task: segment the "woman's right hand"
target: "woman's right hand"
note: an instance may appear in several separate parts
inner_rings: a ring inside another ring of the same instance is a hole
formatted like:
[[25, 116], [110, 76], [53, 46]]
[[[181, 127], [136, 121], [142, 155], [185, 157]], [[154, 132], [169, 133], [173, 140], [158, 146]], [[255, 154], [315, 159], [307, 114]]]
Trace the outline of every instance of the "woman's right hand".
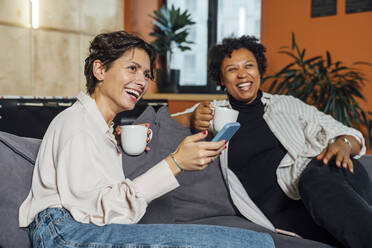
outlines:
[[198, 106], [193, 112], [191, 116], [190, 123], [192, 128], [193, 128], [200, 131], [206, 130], [210, 127], [210, 122], [213, 118], [213, 114], [212, 107], [210, 102], [201, 102]]
[[[226, 143], [224, 139], [218, 142], [201, 141], [207, 136], [207, 131], [203, 131], [194, 135], [189, 136], [184, 139], [173, 154], [174, 157], [179, 164], [182, 169], [186, 171], [197, 171], [205, 169], [208, 165], [210, 163], [214, 160], [221, 154], [222, 150], [226, 148]], [[180, 171], [180, 170], [169, 155], [166, 159], [174, 175], [177, 175]]]

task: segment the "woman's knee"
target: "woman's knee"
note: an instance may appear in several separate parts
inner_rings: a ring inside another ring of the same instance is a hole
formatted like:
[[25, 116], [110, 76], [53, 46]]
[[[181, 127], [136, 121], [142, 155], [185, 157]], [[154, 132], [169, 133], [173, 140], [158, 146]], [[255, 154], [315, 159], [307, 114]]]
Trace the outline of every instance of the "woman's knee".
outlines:
[[311, 194], [314, 192], [322, 192], [323, 190], [327, 190], [327, 188], [336, 186], [336, 185], [345, 182], [345, 169], [336, 167], [335, 163], [332, 161], [327, 165], [323, 164], [323, 162], [315, 158], [314, 157], [301, 174], [299, 181], [299, 190], [301, 196], [305, 194]]
[[300, 195], [309, 194], [315, 191], [320, 191], [318, 192], [333, 190], [334, 187], [338, 188], [351, 187], [355, 191], [362, 195], [363, 198], [371, 198], [372, 190], [370, 190], [372, 185], [368, 175], [362, 164], [356, 159], [352, 159], [354, 167], [354, 173], [352, 173], [347, 169], [337, 167], [334, 160], [331, 160], [328, 165], [325, 165], [314, 157], [302, 173], [299, 180], [299, 187]]
[[310, 183], [308, 181], [314, 182], [314, 180], [324, 180], [322, 179], [328, 177], [330, 172], [329, 168], [320, 161], [315, 158], [313, 158], [303, 171], [300, 177], [299, 184], [306, 184]]

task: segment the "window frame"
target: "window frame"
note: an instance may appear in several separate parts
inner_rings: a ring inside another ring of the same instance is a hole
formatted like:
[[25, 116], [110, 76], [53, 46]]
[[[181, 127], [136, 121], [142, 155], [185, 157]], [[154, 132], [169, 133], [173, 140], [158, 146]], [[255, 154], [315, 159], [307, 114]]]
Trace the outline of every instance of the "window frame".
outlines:
[[[217, 39], [217, 32], [218, 10], [218, 0], [208, 0], [208, 14], [207, 27], [208, 31], [207, 36], [208, 37], [207, 42], [208, 51], [207, 52], [207, 59], [209, 56], [209, 50], [212, 45], [216, 43]], [[225, 92], [217, 89], [217, 83], [209, 79], [207, 75], [207, 84], [204, 86], [178, 86], [178, 93], [190, 93], [211, 94], [225, 94]], [[167, 6], [167, 0], [162, 0], [162, 6]]]

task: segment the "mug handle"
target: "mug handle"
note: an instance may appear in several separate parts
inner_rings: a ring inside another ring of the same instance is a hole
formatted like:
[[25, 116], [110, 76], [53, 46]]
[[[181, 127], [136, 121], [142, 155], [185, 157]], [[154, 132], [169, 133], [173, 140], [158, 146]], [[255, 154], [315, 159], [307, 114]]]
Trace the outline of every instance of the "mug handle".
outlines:
[[[210, 121], [210, 129], [215, 136], [217, 132], [214, 126], [214, 118]], [[215, 106], [213, 103], [211, 108], [212, 110], [212, 114], [214, 117], [215, 112]]]
[[149, 131], [150, 129], [150, 135], [149, 133], [147, 137], [149, 138], [149, 142], [148, 140], [147, 144], [151, 142], [153, 136], [153, 132], [151, 128], [148, 128]]

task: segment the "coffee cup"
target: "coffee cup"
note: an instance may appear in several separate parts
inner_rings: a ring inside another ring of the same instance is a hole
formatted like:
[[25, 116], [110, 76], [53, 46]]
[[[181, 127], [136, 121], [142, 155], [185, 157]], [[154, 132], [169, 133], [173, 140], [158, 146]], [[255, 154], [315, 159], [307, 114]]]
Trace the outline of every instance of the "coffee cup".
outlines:
[[214, 107], [213, 110], [214, 114], [213, 121], [213, 126], [214, 130], [218, 132], [223, 128], [225, 124], [233, 122], [236, 122], [238, 117], [239, 112], [233, 109], [225, 107]]
[[[148, 137], [147, 133], [149, 129], [145, 126], [141, 125], [122, 125], [124, 126], [120, 126], [121, 134], [121, 145], [125, 153], [129, 155], [139, 155], [144, 152], [147, 145], [147, 137]], [[151, 132], [150, 136], [150, 140], [151, 138], [152, 134]]]

